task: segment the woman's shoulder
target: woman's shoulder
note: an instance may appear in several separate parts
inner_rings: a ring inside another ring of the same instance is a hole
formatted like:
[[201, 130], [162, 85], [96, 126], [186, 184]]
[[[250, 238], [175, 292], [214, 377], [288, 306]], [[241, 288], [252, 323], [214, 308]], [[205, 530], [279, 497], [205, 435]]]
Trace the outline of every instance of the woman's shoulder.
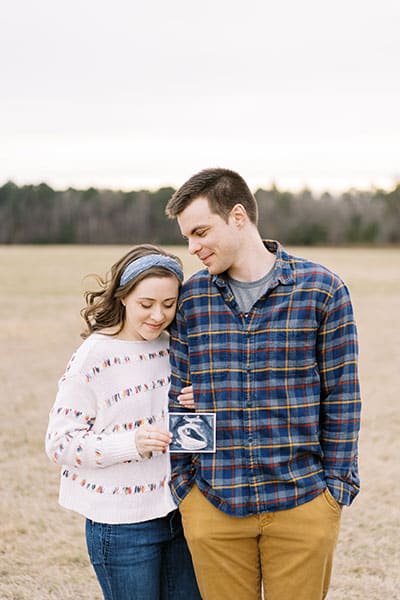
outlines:
[[148, 341], [132, 341], [120, 339], [103, 329], [101, 332], [96, 332], [87, 337], [71, 356], [64, 373], [60, 380], [60, 383], [77, 378], [82, 377], [87, 381], [91, 378], [90, 373], [100, 373], [108, 364], [115, 363], [132, 362], [132, 356], [137, 356], [140, 360], [144, 360], [148, 358], [159, 358], [168, 359], [169, 353], [169, 333], [163, 332], [156, 340]]
[[87, 337], [76, 349], [72, 354], [67, 365], [63, 378], [76, 376], [82, 374], [86, 369], [89, 363], [94, 360], [94, 358], [98, 351], [108, 343], [107, 337], [95, 333]]
[[117, 354], [122, 352], [129, 355], [134, 354], [151, 353], [155, 351], [164, 350], [168, 351], [169, 347], [169, 334], [164, 331], [157, 339], [149, 341], [145, 340], [131, 340], [118, 337], [115, 333], [114, 329], [111, 328], [92, 333], [77, 350], [81, 362], [88, 362], [99, 359], [104, 360], [107, 356]]

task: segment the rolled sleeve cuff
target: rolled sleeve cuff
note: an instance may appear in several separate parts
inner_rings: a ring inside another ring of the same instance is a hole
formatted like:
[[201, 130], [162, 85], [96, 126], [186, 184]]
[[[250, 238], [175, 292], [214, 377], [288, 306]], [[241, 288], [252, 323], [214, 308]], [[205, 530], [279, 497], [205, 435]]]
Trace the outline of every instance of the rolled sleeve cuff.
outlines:
[[179, 505], [180, 503], [186, 496], [190, 491], [194, 483], [195, 479], [194, 473], [190, 477], [190, 474], [184, 473], [185, 474], [180, 474], [173, 477], [170, 483], [171, 492], [176, 505]]
[[359, 486], [344, 480], [332, 477], [326, 477], [326, 482], [330, 492], [337, 502], [342, 505], [349, 506], [353, 501], [359, 492]]

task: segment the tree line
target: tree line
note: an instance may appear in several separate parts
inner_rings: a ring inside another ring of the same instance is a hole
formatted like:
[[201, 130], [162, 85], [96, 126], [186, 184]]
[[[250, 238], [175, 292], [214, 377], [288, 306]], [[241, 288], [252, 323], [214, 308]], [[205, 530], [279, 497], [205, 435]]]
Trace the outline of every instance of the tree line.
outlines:
[[[175, 190], [167, 186], [158, 190], [119, 191], [90, 188], [85, 190], [71, 188], [61, 191], [53, 189], [46, 184], [17, 186], [14, 182], [7, 182], [0, 189], [0, 244], [136, 244], [147, 242], [162, 244], [182, 244], [182, 239], [176, 222], [165, 217], [165, 205]], [[263, 237], [277, 239], [287, 245], [301, 245], [400, 244], [400, 183], [391, 190], [374, 189], [369, 191], [351, 190], [335, 196], [327, 192], [318, 195], [307, 189], [295, 193], [280, 190], [275, 185], [268, 189], [258, 189], [255, 193], [259, 207], [259, 227]]]

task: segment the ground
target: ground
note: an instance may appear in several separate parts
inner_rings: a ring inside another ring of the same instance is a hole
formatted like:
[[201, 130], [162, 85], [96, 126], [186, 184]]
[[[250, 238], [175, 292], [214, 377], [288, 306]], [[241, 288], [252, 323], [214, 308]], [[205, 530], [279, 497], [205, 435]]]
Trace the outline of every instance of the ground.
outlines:
[[[126, 247], [106, 246], [0, 246], [1, 313], [0, 320], [1, 359], [0, 364], [0, 453], [1, 475], [0, 498], [0, 596], [1, 600], [100, 600], [101, 594], [86, 555], [82, 518], [57, 506], [58, 468], [51, 464], [44, 453], [44, 439], [49, 411], [55, 396], [57, 383], [72, 352], [80, 343], [83, 276], [91, 272], [101, 272], [126, 251]], [[314, 259], [340, 274], [348, 284], [353, 300], [360, 336], [360, 371], [363, 402], [362, 425], [360, 441], [360, 466], [362, 490], [352, 507], [344, 510], [329, 600], [375, 600], [400, 598], [399, 555], [400, 496], [399, 469], [400, 410], [398, 404], [400, 384], [400, 319], [400, 249], [350, 249], [294, 248], [293, 253]], [[198, 268], [196, 259], [188, 257], [186, 249], [178, 248], [184, 260], [186, 276]]]

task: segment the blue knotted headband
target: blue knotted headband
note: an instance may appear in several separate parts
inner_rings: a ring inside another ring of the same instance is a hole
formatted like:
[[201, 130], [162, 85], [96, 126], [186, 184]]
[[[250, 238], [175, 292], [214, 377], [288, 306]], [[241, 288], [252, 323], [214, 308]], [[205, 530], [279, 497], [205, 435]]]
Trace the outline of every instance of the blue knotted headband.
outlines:
[[132, 262], [126, 267], [121, 276], [119, 286], [127, 285], [126, 284], [138, 275], [150, 268], [156, 266], [163, 267], [171, 272], [182, 282], [184, 278], [183, 270], [179, 263], [171, 257], [158, 254], [151, 254], [144, 256], [137, 259]]

